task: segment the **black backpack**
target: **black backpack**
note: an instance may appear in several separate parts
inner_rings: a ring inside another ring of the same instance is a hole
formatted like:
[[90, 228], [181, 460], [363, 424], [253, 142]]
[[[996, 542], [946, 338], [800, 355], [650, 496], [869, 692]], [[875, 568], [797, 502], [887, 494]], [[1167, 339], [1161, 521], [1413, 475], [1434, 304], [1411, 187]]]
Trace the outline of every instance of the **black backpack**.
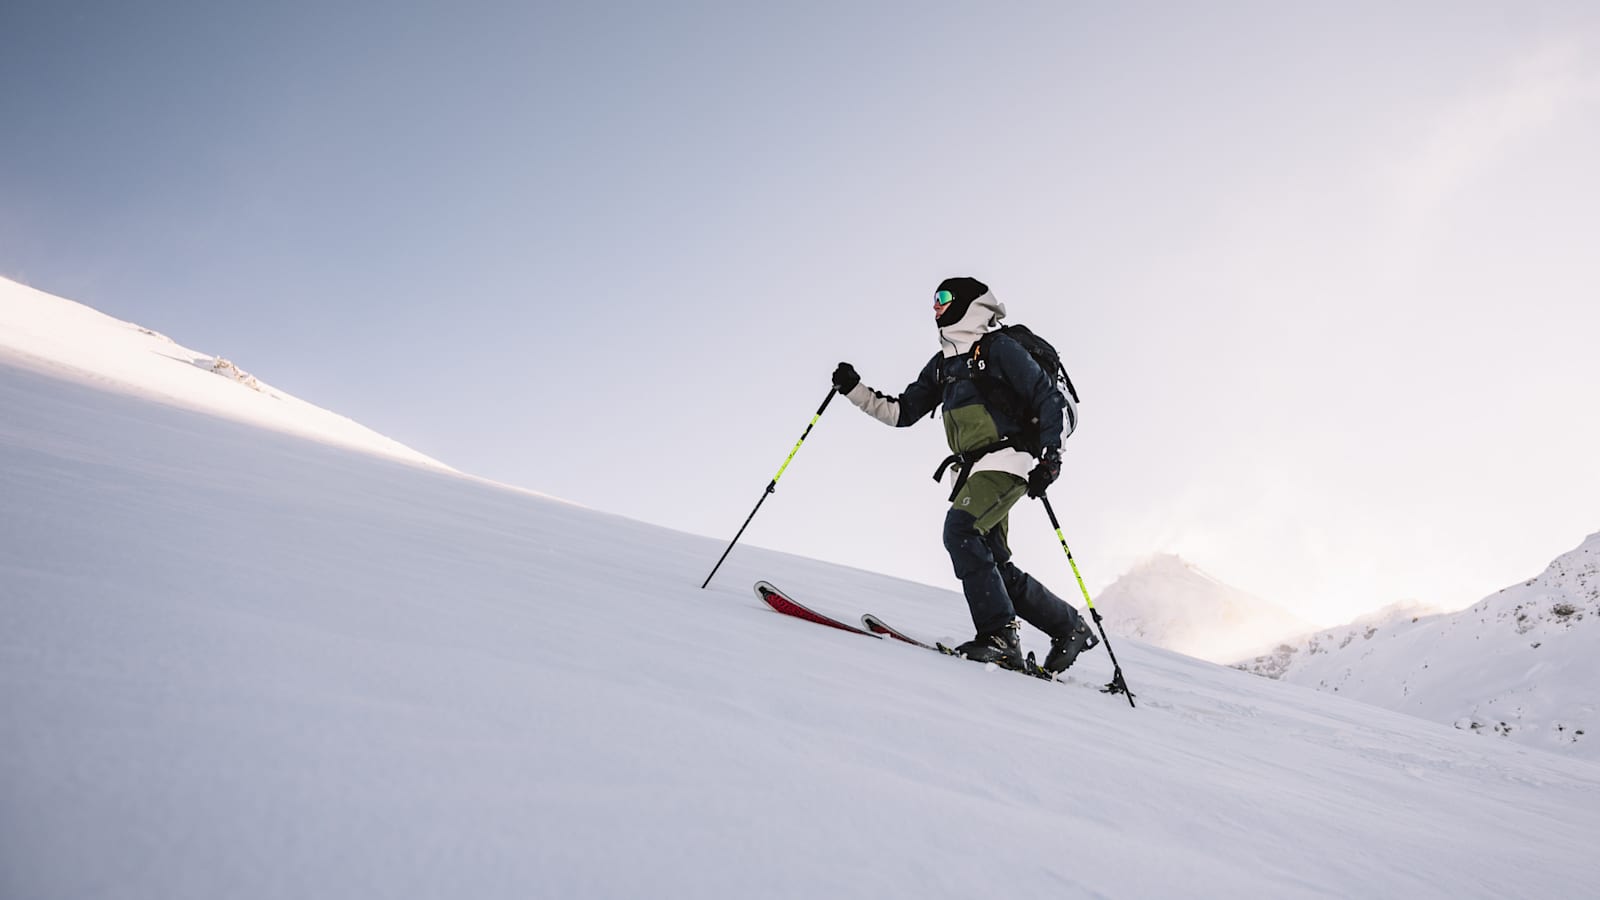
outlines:
[[1072, 381], [1062, 365], [1058, 351], [1047, 341], [1023, 325], [1005, 325], [985, 335], [976, 342], [968, 358], [968, 365], [974, 384], [987, 405], [997, 409], [1022, 426], [1022, 432], [1014, 439], [1017, 445], [1035, 454], [1041, 451], [1038, 419], [1010, 387], [997, 377], [987, 377], [984, 356], [986, 345], [994, 335], [1002, 334], [1018, 343], [1054, 381], [1063, 401], [1063, 442], [1075, 429], [1078, 417], [1076, 408], [1079, 398]]

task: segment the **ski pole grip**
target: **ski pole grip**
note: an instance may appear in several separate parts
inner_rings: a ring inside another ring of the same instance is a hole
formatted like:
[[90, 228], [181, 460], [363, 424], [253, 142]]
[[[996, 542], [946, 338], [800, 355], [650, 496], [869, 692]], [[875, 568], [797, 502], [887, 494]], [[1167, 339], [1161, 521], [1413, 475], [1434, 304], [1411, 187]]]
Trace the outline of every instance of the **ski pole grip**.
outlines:
[[1059, 532], [1061, 527], [1048, 498], [1047, 493], [1041, 493], [1039, 499], [1043, 505], [1053, 528]]

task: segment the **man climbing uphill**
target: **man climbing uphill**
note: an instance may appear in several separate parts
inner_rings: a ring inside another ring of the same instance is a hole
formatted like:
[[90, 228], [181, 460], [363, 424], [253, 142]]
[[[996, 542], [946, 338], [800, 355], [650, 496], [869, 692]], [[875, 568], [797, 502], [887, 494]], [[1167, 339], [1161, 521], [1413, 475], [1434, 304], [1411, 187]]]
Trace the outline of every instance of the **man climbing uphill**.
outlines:
[[1007, 534], [1009, 509], [1023, 496], [1040, 497], [1060, 474], [1060, 444], [1075, 423], [1075, 412], [1052, 377], [1000, 324], [1007, 311], [982, 282], [970, 277], [948, 278], [937, 287], [933, 308], [942, 348], [897, 398], [867, 388], [850, 363], [840, 363], [831, 377], [836, 388], [866, 413], [891, 426], [908, 427], [943, 404], [945, 432], [952, 455], [940, 468], [940, 478], [949, 469], [955, 482], [944, 526], [944, 541], [967, 601], [977, 635], [955, 649], [968, 659], [1021, 669], [1024, 665], [1017, 615], [1052, 637], [1052, 647], [1042, 666], [1053, 674], [1066, 670], [1081, 652], [1099, 643], [1078, 611], [1012, 563]]

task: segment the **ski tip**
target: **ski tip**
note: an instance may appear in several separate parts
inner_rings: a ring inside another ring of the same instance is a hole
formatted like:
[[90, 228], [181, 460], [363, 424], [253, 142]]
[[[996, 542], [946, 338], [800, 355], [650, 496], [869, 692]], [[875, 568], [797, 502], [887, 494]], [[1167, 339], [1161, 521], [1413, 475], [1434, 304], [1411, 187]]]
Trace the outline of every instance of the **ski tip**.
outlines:
[[769, 595], [786, 596], [782, 590], [770, 582], [763, 580], [758, 580], [753, 587], [758, 597], [764, 598]]
[[863, 628], [877, 635], [887, 637], [898, 637], [902, 640], [908, 640], [876, 616], [870, 613], [866, 613], [859, 617]]

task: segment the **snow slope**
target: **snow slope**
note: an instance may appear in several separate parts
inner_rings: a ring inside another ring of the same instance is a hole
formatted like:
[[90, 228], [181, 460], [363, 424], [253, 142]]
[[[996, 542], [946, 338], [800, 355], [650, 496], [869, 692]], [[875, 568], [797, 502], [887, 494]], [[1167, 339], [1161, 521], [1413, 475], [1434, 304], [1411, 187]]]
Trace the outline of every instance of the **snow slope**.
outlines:
[[[926, 636], [959, 635], [967, 616], [958, 594], [741, 545], [707, 591], [697, 587], [727, 540], [671, 532], [384, 455], [199, 411], [196, 397], [151, 399], [150, 386], [91, 384], [32, 348], [28, 359], [0, 350], [0, 898], [765, 897], [1578, 897], [1594, 890], [1593, 838], [1600, 833], [1600, 767], [1227, 669], [1127, 640], [1115, 643], [1140, 708], [1091, 689], [1110, 675], [1105, 653], [1086, 655], [1067, 685], [1050, 684], [776, 615], [758, 603], [748, 585], [761, 576], [840, 616], [868, 609]], [[762, 515], [783, 515], [781, 492]]]
[[1315, 630], [1314, 626], [1283, 609], [1223, 583], [1175, 555], [1159, 553], [1139, 563], [1104, 590], [1096, 605], [1117, 611], [1108, 628], [1115, 633], [1133, 637], [1161, 647], [1214, 662], [1227, 663]]
[[273, 389], [226, 359], [187, 349], [161, 334], [111, 317], [82, 305], [0, 277], [0, 352], [10, 356], [12, 364], [120, 391], [330, 443], [442, 468], [440, 463], [348, 419]]
[[1599, 532], [1553, 562], [1541, 576], [1498, 592], [1466, 610], [1445, 615], [1405, 616], [1330, 630], [1240, 665], [1245, 670], [1328, 691], [1442, 723], [1600, 762], [1600, 585], [1600, 536]]

